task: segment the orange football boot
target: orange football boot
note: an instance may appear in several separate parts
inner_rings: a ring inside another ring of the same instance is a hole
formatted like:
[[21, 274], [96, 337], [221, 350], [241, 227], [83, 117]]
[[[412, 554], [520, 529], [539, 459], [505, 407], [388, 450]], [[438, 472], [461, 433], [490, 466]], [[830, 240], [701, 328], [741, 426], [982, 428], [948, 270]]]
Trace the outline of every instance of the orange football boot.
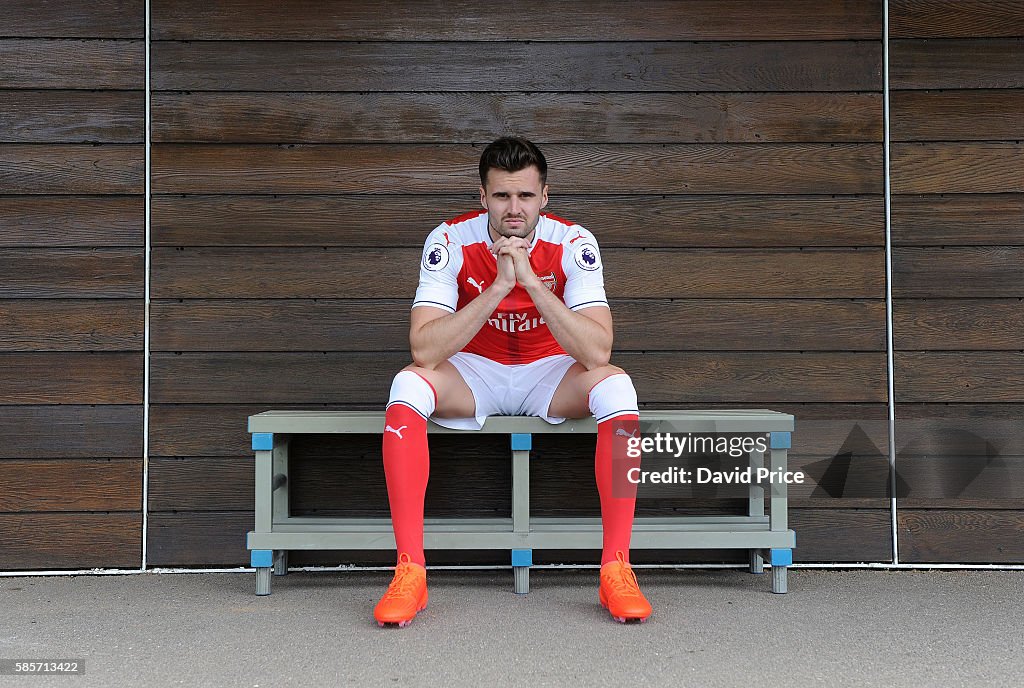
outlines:
[[404, 627], [410, 624], [418, 612], [426, 608], [428, 600], [425, 567], [412, 562], [408, 554], [403, 552], [400, 555], [393, 579], [385, 593], [375, 608], [374, 616], [381, 627], [389, 623]]
[[652, 615], [652, 608], [641, 592], [635, 575], [630, 565], [625, 562], [623, 552], [619, 551], [616, 554], [616, 561], [609, 562], [601, 566], [599, 596], [601, 605], [609, 610], [612, 617], [617, 621], [625, 623], [629, 620], [638, 620], [643, 623]]

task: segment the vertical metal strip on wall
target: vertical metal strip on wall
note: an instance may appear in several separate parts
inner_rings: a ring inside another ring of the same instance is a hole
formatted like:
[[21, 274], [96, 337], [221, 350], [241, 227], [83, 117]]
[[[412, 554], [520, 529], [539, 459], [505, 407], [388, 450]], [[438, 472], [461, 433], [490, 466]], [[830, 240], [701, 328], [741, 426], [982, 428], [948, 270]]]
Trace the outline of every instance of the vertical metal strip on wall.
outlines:
[[142, 570], [147, 569], [148, 497], [149, 439], [149, 409], [150, 353], [150, 295], [151, 229], [151, 112], [150, 101], [151, 97], [150, 78], [150, 0], [146, 0], [145, 5], [145, 122], [144, 207], [145, 244], [144, 279], [144, 387], [143, 410], [143, 459], [141, 565]]
[[899, 564], [896, 484], [895, 391], [894, 380], [894, 350], [892, 284], [891, 188], [890, 179], [891, 164], [890, 131], [889, 46], [889, 1], [883, 0], [883, 144], [885, 251], [885, 278], [886, 292], [885, 296], [888, 397], [888, 415], [890, 490], [892, 557], [893, 564]]

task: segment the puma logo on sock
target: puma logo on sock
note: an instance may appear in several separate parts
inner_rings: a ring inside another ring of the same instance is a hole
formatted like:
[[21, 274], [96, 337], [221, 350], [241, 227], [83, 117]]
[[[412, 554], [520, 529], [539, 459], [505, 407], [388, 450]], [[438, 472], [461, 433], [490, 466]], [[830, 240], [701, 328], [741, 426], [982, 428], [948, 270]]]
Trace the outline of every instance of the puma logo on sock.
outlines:
[[617, 428], [615, 434], [617, 436], [622, 436], [632, 438], [636, 436], [635, 432], [633, 433], [628, 433], [622, 428]]
[[397, 429], [393, 428], [389, 425], [386, 425], [385, 432], [391, 432], [397, 435], [400, 439], [404, 439], [401, 433], [401, 431], [407, 428], [409, 426], [405, 425], [401, 426]]

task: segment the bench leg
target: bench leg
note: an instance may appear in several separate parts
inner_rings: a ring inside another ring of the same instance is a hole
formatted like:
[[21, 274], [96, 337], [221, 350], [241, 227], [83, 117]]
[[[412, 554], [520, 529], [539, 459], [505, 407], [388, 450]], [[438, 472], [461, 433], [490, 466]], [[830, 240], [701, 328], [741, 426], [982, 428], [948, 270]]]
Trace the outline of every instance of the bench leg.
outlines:
[[788, 592], [787, 579], [788, 567], [792, 565], [792, 550], [779, 548], [766, 550], [767, 558], [772, 567], [772, 593], [784, 594]]
[[252, 550], [250, 553], [250, 562], [256, 573], [256, 595], [261, 596], [269, 595], [271, 592], [271, 577], [273, 566], [273, 551], [269, 550]]
[[271, 591], [272, 569], [271, 567], [258, 567], [256, 570], [256, 595], [261, 596], [270, 595]]
[[788, 567], [784, 566], [772, 566], [772, 593], [783, 594], [788, 593], [787, 580], [787, 575]]
[[525, 549], [521, 550], [512, 550], [511, 554], [514, 577], [514, 590], [516, 594], [525, 594], [529, 593], [529, 579], [530, 569], [532, 565], [532, 549]]
[[752, 549], [750, 552], [750, 572], [754, 574], [764, 574], [764, 558], [757, 549]]
[[517, 594], [529, 594], [529, 582], [530, 566], [517, 566], [513, 567], [514, 573], [514, 592]]
[[288, 574], [288, 550], [274, 550], [274, 559], [273, 572], [275, 576], [283, 576]]

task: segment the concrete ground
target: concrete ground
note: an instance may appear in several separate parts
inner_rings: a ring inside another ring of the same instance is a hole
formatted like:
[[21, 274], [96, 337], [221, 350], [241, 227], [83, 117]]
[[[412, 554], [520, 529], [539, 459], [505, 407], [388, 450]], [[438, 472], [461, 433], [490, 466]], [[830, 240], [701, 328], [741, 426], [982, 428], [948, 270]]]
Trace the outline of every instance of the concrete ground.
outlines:
[[534, 570], [530, 595], [513, 595], [511, 571], [429, 571], [431, 605], [406, 629], [376, 627], [371, 610], [390, 578], [389, 572], [296, 572], [275, 580], [272, 596], [256, 598], [252, 573], [0, 578], [0, 659], [85, 659], [84, 676], [0, 676], [0, 686], [408, 686], [743, 686], [752, 684], [803, 686], [1020, 686], [1024, 680], [1022, 571], [955, 571], [791, 570], [788, 595], [770, 593], [770, 574], [755, 576], [740, 570], [638, 570], [640, 582], [656, 612], [648, 624], [623, 626], [614, 622], [597, 603], [596, 570]]

